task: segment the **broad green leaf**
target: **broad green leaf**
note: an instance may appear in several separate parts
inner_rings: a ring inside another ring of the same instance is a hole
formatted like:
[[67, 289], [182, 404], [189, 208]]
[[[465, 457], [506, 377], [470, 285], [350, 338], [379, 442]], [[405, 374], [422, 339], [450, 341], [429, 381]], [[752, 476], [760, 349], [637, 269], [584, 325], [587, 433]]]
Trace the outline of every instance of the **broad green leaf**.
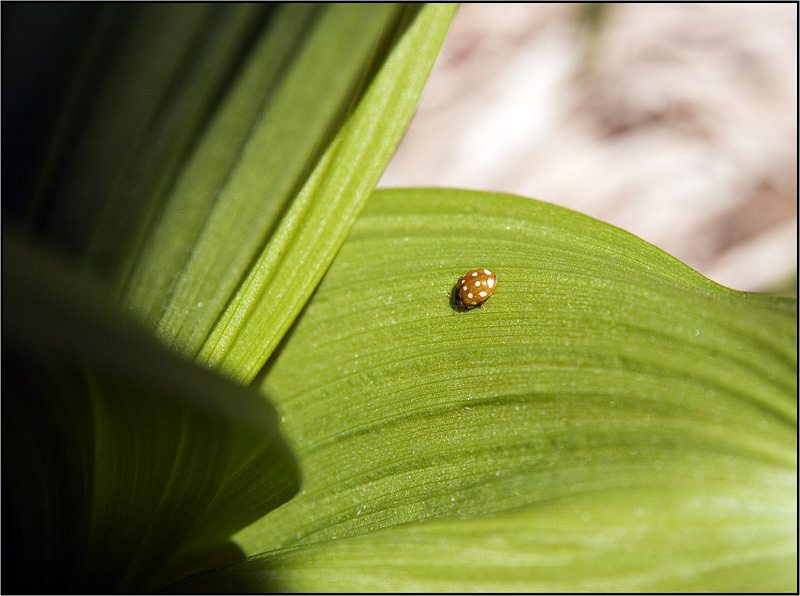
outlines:
[[274, 409], [258, 394], [176, 357], [108, 301], [103, 292], [79, 278], [71, 268], [23, 244], [6, 230], [3, 247], [4, 316], [3, 369], [3, 507], [4, 589], [25, 592], [92, 592], [152, 590], [192, 570], [230, 535], [291, 497], [298, 487], [299, 477], [295, 461], [279, 434]]
[[[620, 582], [620, 588], [691, 589], [713, 584], [713, 561], [723, 552], [732, 565], [759, 560], [760, 546], [776, 538], [775, 549], [763, 558], [765, 568], [784, 568], [781, 581], [794, 575], [784, 567], [797, 556], [788, 537], [796, 526], [796, 300], [735, 292], [715, 284], [656, 248], [619, 229], [562, 208], [520, 197], [452, 190], [377, 191], [305, 311], [261, 379], [262, 388], [272, 397], [303, 469], [304, 488], [297, 497], [237, 536], [250, 554], [315, 544], [318, 549], [276, 554], [265, 565], [305, 567], [340, 552], [395, 538], [363, 538], [339, 547], [335, 541], [427, 520], [469, 520], [476, 530], [471, 545], [464, 542], [472, 530], [443, 525], [443, 550], [451, 532], [454, 548], [471, 551], [479, 564], [490, 519], [523, 511], [508, 527], [537, 523], [521, 529], [533, 542], [578, 541], [576, 548], [593, 550], [580, 536], [603, 535], [603, 526], [618, 524], [619, 548], [627, 548], [623, 536], [641, 535], [648, 545], [652, 583]], [[452, 287], [463, 272], [483, 265], [498, 274], [497, 290], [482, 308], [461, 312], [453, 306]], [[554, 539], [535, 512], [553, 507], [563, 521], [574, 499], [592, 515], [592, 524], [568, 526]], [[691, 550], [706, 578], [690, 571], [669, 583], [658, 562], [684, 548]], [[607, 542], [597, 546], [591, 569], [575, 564], [563, 568], [575, 590], [588, 586], [610, 556]], [[510, 556], [531, 591], [550, 584], [531, 562], [537, 551]], [[332, 564], [342, 583], [364, 571], [362, 565]], [[646, 507], [644, 520], [630, 513], [629, 491]], [[753, 587], [755, 567], [743, 567], [737, 585]], [[749, 530], [730, 543], [733, 518]], [[437, 531], [409, 528], [401, 541]], [[314, 589], [300, 582], [280, 585], [279, 590]], [[714, 517], [714, 503], [728, 503], [729, 509]], [[403, 591], [411, 585], [401, 582], [380, 588]], [[613, 566], [643, 571], [629, 560]], [[698, 534], [708, 537], [697, 549], [692, 544]], [[657, 526], [649, 523], [662, 509], [664, 517]], [[708, 514], [704, 532], [695, 526]], [[435, 581], [423, 589], [442, 589]]]

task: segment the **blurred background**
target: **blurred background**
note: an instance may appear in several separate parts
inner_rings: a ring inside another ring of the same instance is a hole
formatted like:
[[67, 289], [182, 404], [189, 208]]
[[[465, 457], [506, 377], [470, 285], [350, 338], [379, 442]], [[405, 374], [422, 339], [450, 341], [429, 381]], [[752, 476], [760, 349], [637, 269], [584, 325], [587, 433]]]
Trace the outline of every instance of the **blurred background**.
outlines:
[[719, 283], [740, 290], [797, 294], [797, 4], [634, 4], [464, 4], [459, 10], [409, 130], [381, 182], [381, 186], [447, 186], [516, 193], [568, 207], [625, 229], [659, 247]]

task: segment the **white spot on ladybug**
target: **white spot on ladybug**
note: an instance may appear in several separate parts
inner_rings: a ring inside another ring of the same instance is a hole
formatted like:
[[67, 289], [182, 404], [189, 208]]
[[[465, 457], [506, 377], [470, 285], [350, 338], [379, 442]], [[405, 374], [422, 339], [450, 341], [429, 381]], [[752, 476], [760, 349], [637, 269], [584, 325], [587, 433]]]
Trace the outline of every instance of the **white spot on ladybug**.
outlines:
[[481, 283], [480, 281], [476, 281], [475, 284], [476, 287], [478, 287], [482, 284]]
[[481, 296], [482, 298], [487, 296], [487, 292], [485, 291], [481, 291], [479, 294], [480, 298]]
[[478, 274], [478, 272], [477, 271], [473, 271], [471, 274], [472, 277], [476, 277]]
[[495, 281], [494, 278], [490, 277], [487, 281], [487, 285], [491, 290], [494, 286]]
[[470, 299], [472, 299], [473, 298], [473, 294], [471, 293], [470, 293], [466, 296]]

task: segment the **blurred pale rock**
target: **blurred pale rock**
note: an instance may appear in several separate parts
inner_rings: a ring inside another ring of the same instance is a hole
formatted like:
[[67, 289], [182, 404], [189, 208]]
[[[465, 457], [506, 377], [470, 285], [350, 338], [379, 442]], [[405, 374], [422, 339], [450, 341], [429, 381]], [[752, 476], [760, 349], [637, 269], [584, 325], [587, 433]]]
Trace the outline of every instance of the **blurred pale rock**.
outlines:
[[464, 4], [459, 11], [411, 127], [382, 181], [381, 186], [450, 186], [517, 193], [569, 207], [622, 227], [658, 246], [719, 283], [742, 290], [765, 291], [782, 286], [797, 270], [797, 4], [610, 4], [604, 12], [595, 6], [568, 4]]

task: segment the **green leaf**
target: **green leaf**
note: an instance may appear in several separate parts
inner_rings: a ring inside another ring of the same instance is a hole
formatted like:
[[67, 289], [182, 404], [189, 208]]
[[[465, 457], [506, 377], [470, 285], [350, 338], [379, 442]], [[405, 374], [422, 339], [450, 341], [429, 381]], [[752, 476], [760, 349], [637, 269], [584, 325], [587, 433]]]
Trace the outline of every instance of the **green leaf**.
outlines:
[[234, 532], [288, 500], [298, 488], [299, 476], [294, 459], [278, 432], [275, 412], [260, 395], [176, 357], [115, 307], [100, 290], [79, 277], [73, 269], [29, 247], [5, 230], [3, 249], [4, 313], [4, 317], [3, 392], [3, 510], [4, 588], [26, 592], [92, 592], [152, 590], [187, 573]]
[[367, 9], [317, 5], [281, 5], [264, 30], [182, 171], [130, 278], [125, 298], [167, 342], [194, 357], [239, 285], [297, 191], [363, 85], [364, 71], [380, 43], [382, 32], [396, 18], [397, 8], [387, 5]]
[[[10, 491], [5, 502], [17, 521], [4, 535], [4, 543], [14, 550], [17, 573], [8, 581], [26, 591], [153, 589], [192, 567], [229, 535], [288, 498], [298, 483], [292, 460], [276, 433], [274, 415], [259, 396], [176, 359], [175, 351], [200, 359], [243, 379], [252, 378], [311, 294], [374, 186], [408, 122], [455, 7], [383, 5], [108, 5], [50, 14], [33, 7], [12, 8], [3, 24], [17, 75], [5, 121], [32, 112], [46, 142], [3, 161], [15, 176], [3, 193], [17, 224], [24, 222], [27, 247], [8, 249], [15, 293], [7, 308], [14, 322], [12, 348], [3, 363], [9, 382], [7, 447], [23, 452], [18, 462], [3, 470]], [[174, 351], [165, 351], [106, 303], [86, 279], [96, 278]], [[38, 242], [82, 264], [65, 272], [29, 251]], [[40, 104], [35, 90], [41, 72], [48, 83], [61, 81]], [[23, 146], [27, 131], [15, 126], [14, 141]], [[276, 279], [283, 280], [287, 291], [273, 295]], [[58, 19], [78, 37], [59, 34]]]
[[[53, 41], [36, 36], [43, 15], [32, 8], [11, 11], [12, 27], [30, 30], [38, 44], [27, 43], [25, 35], [12, 37], [19, 64], [47, 55], [36, 68], [61, 60], [71, 79], [59, 99], [34, 115], [38, 121], [61, 109], [43, 166], [31, 156], [20, 157], [18, 169], [28, 175], [11, 189], [32, 234], [42, 234], [106, 282], [121, 300], [171, 347], [247, 381], [253, 378], [317, 285], [383, 171], [408, 124], [456, 5], [334, 4], [257, 5], [110, 5], [69, 20], [87, 39], [83, 45], [59, 38]], [[15, 121], [27, 103], [38, 99], [31, 85], [16, 84], [8, 120]]]
[[[264, 21], [265, 8], [251, 5], [107, 5], [97, 8], [65, 11], [63, 15], [29, 6], [21, 7], [7, 28], [25, 33], [15, 49], [15, 64], [30, 66], [30, 54], [44, 54], [47, 64], [36, 64], [31, 75], [51, 81], [50, 63], [69, 74], [70, 82], [61, 95], [50, 89], [56, 107], [40, 106], [35, 118], [44, 120], [55, 110], [59, 122], [49, 137], [49, 150], [42, 163], [20, 164], [35, 177], [32, 191], [23, 186], [15, 200], [24, 200], [29, 231], [44, 234], [88, 269], [117, 286], [130, 268], [130, 254], [146, 235], [179, 170], [241, 60]], [[83, 42], [75, 48], [41, 30], [56, 17]], [[41, 101], [24, 77], [10, 86], [23, 104]]]
[[[616, 589], [696, 589], [713, 584], [714, 561], [722, 557], [738, 570], [736, 585], [754, 587], [759, 559], [766, 569], [783, 569], [774, 580], [790, 591], [796, 519], [796, 300], [735, 292], [713, 283], [658, 249], [625, 232], [563, 208], [514, 196], [449, 190], [377, 191], [310, 303], [263, 376], [262, 387], [273, 397], [304, 473], [304, 488], [296, 498], [238, 535], [249, 554], [313, 545], [314, 549], [273, 554], [260, 566], [299, 583], [278, 583], [277, 590], [314, 590], [313, 579], [301, 579], [292, 570], [320, 565], [331, 573], [308, 573], [339, 587], [365, 572], [375, 589], [406, 591], [404, 560], [398, 555], [397, 574], [375, 579], [381, 564], [335, 559], [341, 553], [431, 537], [442, 529], [441, 550], [469, 551], [470, 577], [493, 574], [492, 555], [480, 566], [494, 522], [525, 534], [497, 547], [516, 569], [512, 586], [484, 583], [485, 589], [546, 589], [553, 577], [536, 566], [538, 544], [573, 542], [572, 552], [593, 552], [590, 562], [564, 565], [563, 589], [583, 590], [610, 564]], [[460, 275], [473, 267], [486, 267], [498, 274], [497, 290], [482, 308], [461, 312], [453, 305], [452, 287]], [[665, 572], [661, 561], [686, 548], [696, 565], [676, 575]], [[411, 525], [399, 535], [337, 541], [429, 520], [452, 520], [431, 530]], [[574, 506], [586, 509], [593, 522], [569, 525], [553, 536]], [[429, 570], [419, 572], [421, 590], [441, 590], [431, 571], [447, 565], [431, 560]], [[649, 555], [642, 561], [624, 538], [641, 535]], [[615, 563], [611, 541], [629, 554]], [[636, 515], [627, 493], [643, 506], [643, 519]], [[532, 544], [518, 553], [512, 546], [526, 539]], [[603, 541], [596, 548], [584, 542], [587, 535]], [[615, 528], [613, 541], [603, 538], [606, 527]], [[553, 509], [554, 526], [540, 519]], [[394, 556], [378, 550], [377, 562]], [[621, 579], [627, 568], [637, 576]], [[762, 551], [774, 538], [774, 550]]]
[[[494, 516], [462, 520], [435, 521], [402, 526], [342, 540], [282, 550], [188, 579], [171, 588], [179, 592], [401, 592], [467, 593], [682, 592], [791, 592], [796, 584], [796, 528], [786, 522], [795, 514], [796, 505], [759, 487], [751, 494], [739, 486], [707, 486], [701, 489], [684, 487], [680, 499], [661, 491], [644, 488], [577, 494]], [[782, 492], [797, 490], [789, 475], [752, 478]], [[729, 497], [734, 490], [739, 498]]]
[[[332, 261], [347, 233], [379, 179], [409, 122], [454, 12], [456, 5], [426, 5], [411, 22], [399, 21], [404, 31], [375, 76], [358, 104], [299, 191], [268, 244], [252, 265], [205, 342], [199, 356], [200, 361], [219, 367], [246, 381], [252, 380], [298, 314]], [[353, 45], [352, 35], [342, 35], [338, 21], [333, 25], [336, 33], [314, 54], [315, 68], [320, 69], [318, 54], [327, 55], [336, 44], [349, 48]], [[363, 21], [362, 7], [347, 5], [338, 7], [359, 23]], [[306, 126], [295, 104], [291, 111], [298, 127]], [[203, 275], [215, 285], [219, 282], [204, 271]], [[179, 309], [173, 309], [181, 319], [185, 316]]]

